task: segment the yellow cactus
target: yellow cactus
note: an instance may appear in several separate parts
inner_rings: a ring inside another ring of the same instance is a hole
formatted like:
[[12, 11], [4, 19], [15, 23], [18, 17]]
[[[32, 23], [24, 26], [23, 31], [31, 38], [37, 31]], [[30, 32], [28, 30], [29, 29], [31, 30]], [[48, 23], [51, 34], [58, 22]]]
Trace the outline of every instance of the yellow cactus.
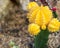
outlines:
[[59, 22], [59, 20], [57, 18], [53, 18], [52, 21], [51, 20], [48, 26], [48, 30], [52, 32], [55, 32], [59, 30], [59, 25], [60, 27]]
[[[36, 16], [35, 23], [41, 26], [41, 27], [44, 31], [43, 26], [44, 24], [45, 27], [45, 29], [48, 23], [49, 23], [53, 16], [52, 13], [53, 12], [49, 10], [48, 6], [41, 6], [39, 11], [38, 12]], [[46, 13], [46, 11], [47, 11], [47, 12]]]
[[43, 17], [44, 15], [46, 23], [44, 24], [48, 24], [50, 20], [51, 20], [53, 16], [52, 12], [49, 8], [48, 6], [43, 6], [41, 7], [42, 15]]
[[43, 30], [45, 30], [47, 27], [49, 31], [54, 32], [59, 30], [60, 25], [58, 24], [60, 24], [59, 19], [58, 21], [55, 17], [54, 19], [53, 16], [52, 12], [49, 8], [48, 6], [42, 6], [44, 5], [38, 6], [37, 3], [33, 2], [30, 2], [28, 5], [28, 9], [31, 9], [27, 11], [29, 11], [29, 12], [27, 17], [30, 23], [33, 23], [29, 25], [28, 30], [32, 35], [37, 35], [38, 34], [37, 30], [40, 31], [38, 26], [41, 26], [39, 27]]
[[60, 26], [60, 21], [59, 24]]
[[41, 28], [43, 30], [47, 29], [46, 28], [46, 25], [42, 25]]
[[29, 33], [32, 35], [37, 35], [40, 31], [40, 26], [37, 25], [37, 24], [31, 23], [33, 24], [29, 24], [28, 29]]
[[35, 7], [37, 8], [33, 8], [28, 12], [27, 17], [28, 18], [33, 17], [31, 16], [36, 16], [37, 12], [39, 11], [40, 7]]
[[39, 7], [37, 8], [35, 9], [37, 10], [32, 11], [29, 17], [29, 21], [30, 23], [34, 23], [35, 21], [36, 16], [38, 11], [39, 11]]
[[39, 5], [35, 2], [30, 2], [27, 7], [28, 10], [32, 9], [33, 7], [37, 7]]
[[[27, 17], [30, 23], [35, 23], [39, 25], [39, 27], [40, 25], [43, 30], [45, 30], [43, 28], [43, 24], [46, 28], [46, 26], [50, 21], [52, 18], [53, 17], [52, 12], [53, 11], [49, 10], [48, 6], [39, 6], [41, 7], [32, 8], [29, 12]], [[47, 11], [47, 12], [46, 13], [46, 11]]]

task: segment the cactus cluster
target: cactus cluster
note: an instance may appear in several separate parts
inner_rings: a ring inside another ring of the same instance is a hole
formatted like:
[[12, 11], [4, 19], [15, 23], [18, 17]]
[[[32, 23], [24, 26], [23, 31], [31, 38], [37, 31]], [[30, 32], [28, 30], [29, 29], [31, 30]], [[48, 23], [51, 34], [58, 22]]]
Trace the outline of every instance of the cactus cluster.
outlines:
[[[41, 29], [44, 30], [47, 28], [50, 32], [54, 32], [58, 31], [60, 26], [59, 25], [60, 23], [58, 19], [53, 17], [52, 9], [51, 11], [48, 6], [42, 6], [44, 5], [39, 6], [37, 3], [33, 2], [32, 2], [28, 4], [28, 10], [29, 8], [28, 12], [29, 10], [27, 17], [30, 23], [30, 24], [28, 25], [33, 27], [31, 24], [33, 24], [33, 23], [38, 25], [39, 27], [40, 25], [40, 31]], [[27, 31], [31, 32], [30, 30]], [[31, 27], [27, 27], [29, 28]], [[35, 28], [36, 27], [34, 27], [34, 28]], [[32, 28], [32, 30], [33, 30], [33, 29]], [[35, 32], [35, 29], [34, 30]], [[34, 32], [32, 32], [32, 33], [33, 33]]]

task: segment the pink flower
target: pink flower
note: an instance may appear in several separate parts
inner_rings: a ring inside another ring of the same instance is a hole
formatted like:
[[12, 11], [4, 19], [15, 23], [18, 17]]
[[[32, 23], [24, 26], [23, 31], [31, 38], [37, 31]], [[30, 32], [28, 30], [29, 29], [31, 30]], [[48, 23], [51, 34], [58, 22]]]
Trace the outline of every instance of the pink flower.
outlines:
[[56, 11], [56, 7], [54, 7], [50, 10], [55, 11]]

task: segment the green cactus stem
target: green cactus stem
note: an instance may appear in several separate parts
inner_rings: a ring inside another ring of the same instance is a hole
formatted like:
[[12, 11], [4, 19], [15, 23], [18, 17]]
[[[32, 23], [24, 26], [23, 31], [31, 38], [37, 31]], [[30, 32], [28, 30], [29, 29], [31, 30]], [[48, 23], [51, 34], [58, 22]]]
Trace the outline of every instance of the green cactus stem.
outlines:
[[36, 36], [35, 37], [35, 45], [34, 43], [35, 48], [45, 48], [48, 40], [49, 33], [48, 29], [44, 30], [41, 30], [39, 34]]

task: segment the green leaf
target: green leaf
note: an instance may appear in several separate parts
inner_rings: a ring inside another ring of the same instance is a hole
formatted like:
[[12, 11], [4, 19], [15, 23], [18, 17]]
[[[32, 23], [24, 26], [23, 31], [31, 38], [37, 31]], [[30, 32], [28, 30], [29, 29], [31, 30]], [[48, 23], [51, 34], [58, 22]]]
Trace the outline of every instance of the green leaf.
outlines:
[[56, 12], [57, 11], [53, 11], [53, 14], [54, 18], [57, 18], [58, 16]]
[[39, 34], [35, 37], [35, 45], [34, 43], [35, 48], [45, 48], [46, 46], [47, 41], [48, 41], [49, 32], [46, 28], [46, 30], [41, 30]]

